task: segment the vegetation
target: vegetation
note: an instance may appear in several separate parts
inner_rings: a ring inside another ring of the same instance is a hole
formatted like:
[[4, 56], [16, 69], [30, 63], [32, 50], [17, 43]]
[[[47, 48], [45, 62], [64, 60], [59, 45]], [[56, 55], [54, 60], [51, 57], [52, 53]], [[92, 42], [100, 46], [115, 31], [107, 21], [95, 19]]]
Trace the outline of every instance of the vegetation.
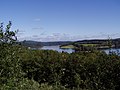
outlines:
[[[67, 54], [69, 53], [60, 53], [53, 51], [49, 51], [45, 50], [41, 51], [36, 50], [32, 50], [31, 53], [30, 53], [26, 56], [29, 56], [23, 59], [26, 61], [23, 61], [23, 69], [26, 74], [27, 72], [27, 76], [25, 76], [30, 78], [28, 79], [33, 79], [40, 83], [40, 84], [45, 83], [46, 83], [49, 85], [61, 85], [65, 87], [70, 89], [77, 88], [87, 89], [88, 88], [94, 90], [99, 90], [97, 89], [103, 90], [104, 88], [106, 89], [110, 89], [114, 90], [119, 83], [116, 83], [115, 79], [116, 77], [119, 81], [119, 76], [117, 76], [119, 69], [118, 70], [119, 64], [119, 56], [118, 56], [114, 54], [110, 55], [105, 55], [107, 54], [100, 52], [96, 52], [98, 51], [91, 53], [87, 52], [77, 53]], [[117, 70], [115, 70], [116, 68]]]
[[49, 42], [45, 42], [31, 41], [27, 41], [25, 40], [20, 43], [24, 46], [25, 46], [33, 48], [41, 48], [43, 46], [51, 46], [64, 45], [71, 43], [70, 41], [63, 41]]
[[12, 24], [10, 20], [8, 26], [7, 24], [5, 29], [4, 30], [3, 23], [0, 24], [0, 44], [5, 43], [9, 43], [10, 44], [14, 43], [17, 39], [18, 38], [14, 35], [18, 32], [17, 31], [13, 32], [15, 31], [10, 31], [10, 28]]
[[76, 47], [72, 45], [61, 45], [60, 48], [65, 49], [74, 49]]
[[[56, 51], [48, 50], [31, 50], [19, 45], [15, 44], [16, 39], [12, 40], [13, 39], [9, 39], [9, 42], [2, 42], [3, 40], [2, 39], [4, 38], [1, 38], [0, 51], [0, 89], [3, 90], [62, 90], [112, 90], [118, 90], [120, 87], [120, 60], [120, 56], [114, 53], [107, 54], [104, 52], [100, 52], [96, 50], [94, 50], [91, 52], [81, 52], [71, 53], [71, 54], [63, 52], [64, 53], [60, 53]], [[5, 37], [6, 34], [0, 34], [4, 37]], [[2, 31], [3, 29], [4, 28], [0, 28]], [[8, 37], [9, 35], [11, 33], [8, 33]], [[0, 32], [3, 33], [3, 31]]]
[[80, 45], [87, 46], [93, 46], [91, 47], [96, 46], [98, 45], [96, 44], [82, 44]]
[[98, 40], [100, 39], [90, 40], [84, 40], [68, 43], [70, 44], [65, 44], [60, 46], [60, 48], [63, 48], [68, 49], [66, 48], [70, 49], [69, 48], [75, 49], [75, 51], [78, 51], [76, 52], [81, 51], [86, 51], [97, 50], [106, 49], [117, 48], [115, 49], [120, 48], [120, 38], [115, 39], [111, 39], [109, 36], [108, 39]]

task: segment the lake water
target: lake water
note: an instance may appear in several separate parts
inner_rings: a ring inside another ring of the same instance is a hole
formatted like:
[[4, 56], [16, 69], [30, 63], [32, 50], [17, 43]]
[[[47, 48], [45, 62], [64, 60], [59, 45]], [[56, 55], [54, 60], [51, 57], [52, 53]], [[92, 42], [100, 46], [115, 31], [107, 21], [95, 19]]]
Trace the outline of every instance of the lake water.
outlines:
[[[58, 46], [44, 46], [40, 49], [47, 50], [55, 50], [59, 52], [65, 51], [63, 52], [71, 53], [75, 51], [72, 49], [63, 49], [59, 48], [59, 44]], [[118, 55], [118, 52], [120, 56], [120, 49], [111, 49], [111, 51], [117, 53]], [[109, 53], [109, 49], [105, 49], [107, 50], [103, 50], [108, 54]]]
[[115, 53], [120, 56], [120, 48], [118, 49], [113, 49], [109, 50], [109, 49], [104, 50], [108, 55], [110, 51], [111, 52]]
[[62, 51], [64, 52], [71, 53], [75, 51], [72, 49], [63, 49], [59, 48], [59, 44], [58, 46], [44, 46], [40, 49], [47, 50], [55, 50], [59, 52], [63, 52]]

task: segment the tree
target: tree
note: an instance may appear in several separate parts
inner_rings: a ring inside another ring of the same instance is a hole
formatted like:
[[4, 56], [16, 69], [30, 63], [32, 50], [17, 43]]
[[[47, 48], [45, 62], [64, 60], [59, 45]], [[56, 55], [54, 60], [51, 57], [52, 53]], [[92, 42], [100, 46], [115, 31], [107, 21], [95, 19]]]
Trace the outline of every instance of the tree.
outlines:
[[3, 23], [0, 24], [0, 44], [5, 43], [11, 44], [15, 42], [16, 40], [17, 42], [16, 32], [17, 34], [18, 30], [16, 31], [10, 31], [10, 29], [12, 25], [11, 21], [9, 21], [9, 22], [6, 26], [6, 27], [5, 29]]
[[110, 36], [108, 36], [108, 42], [107, 42], [109, 49], [109, 53], [111, 53], [112, 43], [112, 38], [111, 40]]

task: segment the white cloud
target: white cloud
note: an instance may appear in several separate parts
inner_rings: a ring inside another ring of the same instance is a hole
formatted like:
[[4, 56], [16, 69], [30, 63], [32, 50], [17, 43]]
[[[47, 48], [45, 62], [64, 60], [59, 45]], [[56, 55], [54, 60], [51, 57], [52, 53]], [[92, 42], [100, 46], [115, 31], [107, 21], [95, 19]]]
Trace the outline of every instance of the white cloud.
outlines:
[[20, 29], [17, 33], [17, 37], [20, 37], [24, 35], [25, 31], [21, 30]]
[[[20, 37], [19, 40], [28, 40], [41, 41], [45, 42], [50, 41], [74, 41], [88, 39], [108, 39], [108, 35], [108, 34], [100, 33], [102, 34], [94, 35], [87, 35], [83, 36], [79, 35], [75, 36], [72, 36], [68, 34], [54, 33], [50, 35], [48, 35], [44, 34], [44, 31], [42, 36], [42, 34], [38, 35], [28, 36], [24, 37]], [[115, 38], [120, 36], [120, 33], [116, 33], [114, 34], [110, 34], [109, 35], [111, 38]]]

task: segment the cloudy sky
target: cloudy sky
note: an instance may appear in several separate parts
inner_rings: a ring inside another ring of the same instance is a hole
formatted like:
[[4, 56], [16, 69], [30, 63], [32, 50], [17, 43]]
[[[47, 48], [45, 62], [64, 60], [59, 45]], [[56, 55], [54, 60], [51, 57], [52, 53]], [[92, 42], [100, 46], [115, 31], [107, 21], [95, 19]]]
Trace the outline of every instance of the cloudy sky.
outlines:
[[100, 38], [98, 39], [108, 38], [109, 35], [112, 38], [119, 38], [120, 36], [120, 0], [0, 0], [0, 22], [4, 22], [5, 26], [8, 22], [8, 21], [12, 21], [12, 26], [11, 30], [14, 30], [19, 29], [18, 35], [18, 39], [21, 40], [26, 40], [45, 41], [61, 41], [72, 40], [77, 41], [75, 40], [91, 39]]

